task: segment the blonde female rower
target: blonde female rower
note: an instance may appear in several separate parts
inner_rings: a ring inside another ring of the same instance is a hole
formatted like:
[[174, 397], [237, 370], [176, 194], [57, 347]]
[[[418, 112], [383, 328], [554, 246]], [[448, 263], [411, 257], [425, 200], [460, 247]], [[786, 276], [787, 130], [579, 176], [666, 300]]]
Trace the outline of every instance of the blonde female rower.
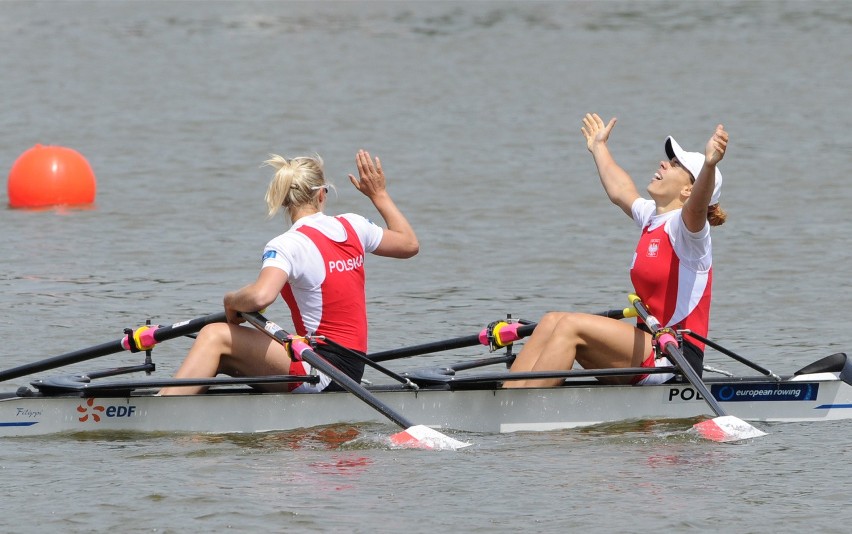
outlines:
[[[175, 378], [210, 378], [220, 373], [233, 376], [308, 375], [311, 367], [303, 361], [292, 361], [283, 347], [255, 328], [241, 325], [243, 321], [238, 312], [262, 311], [281, 295], [288, 304], [297, 334], [324, 336], [349, 350], [366, 354], [368, 333], [365, 291], [364, 255], [368, 253], [397, 258], [410, 258], [419, 252], [419, 245], [415, 232], [388, 193], [380, 160], [361, 150], [355, 155], [359, 178], [348, 175], [354, 187], [370, 199], [386, 224], [384, 229], [360, 215], [349, 213], [332, 217], [323, 213], [330, 187], [324, 176], [322, 160], [318, 157], [300, 157], [289, 159], [274, 155], [265, 163], [276, 170], [266, 195], [269, 217], [284, 207], [292, 225], [289, 230], [268, 242], [263, 253], [261, 270], [255, 282], [224, 296], [224, 308], [229, 322], [208, 325], [202, 329]], [[358, 382], [364, 373], [364, 363], [340, 348], [320, 343], [315, 351]], [[328, 377], [319, 372], [319, 382], [257, 386], [268, 391], [316, 392], [340, 388]], [[204, 387], [168, 387], [160, 391], [161, 395], [192, 394], [204, 391]]]

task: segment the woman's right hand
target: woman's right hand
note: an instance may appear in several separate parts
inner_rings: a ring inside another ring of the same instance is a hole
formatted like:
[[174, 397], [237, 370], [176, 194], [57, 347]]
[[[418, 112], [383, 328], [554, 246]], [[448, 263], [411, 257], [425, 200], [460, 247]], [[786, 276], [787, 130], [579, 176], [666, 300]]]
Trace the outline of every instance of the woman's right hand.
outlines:
[[589, 114], [587, 113], [583, 119], [583, 126], [581, 130], [586, 139], [588, 151], [593, 152], [596, 144], [605, 144], [608, 140], [611, 131], [617, 121], [617, 118], [612, 118], [606, 125], [597, 113]]

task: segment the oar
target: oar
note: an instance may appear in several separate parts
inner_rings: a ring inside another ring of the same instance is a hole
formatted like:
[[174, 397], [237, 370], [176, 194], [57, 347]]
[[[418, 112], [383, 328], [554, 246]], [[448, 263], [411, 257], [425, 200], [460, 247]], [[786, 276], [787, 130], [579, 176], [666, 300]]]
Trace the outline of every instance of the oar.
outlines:
[[[379, 362], [408, 357], [480, 345], [491, 345], [496, 339], [499, 346], [504, 346], [514, 341], [530, 335], [536, 327], [536, 323], [509, 323], [501, 321], [492, 324], [478, 334], [458, 337], [440, 341], [432, 342], [374, 353], [367, 356], [374, 362]], [[621, 309], [616, 309], [599, 312], [595, 314], [616, 319], [624, 318], [631, 308]]]
[[385, 404], [357, 382], [334, 366], [310, 347], [303, 338], [291, 336], [278, 325], [256, 312], [249, 313], [243, 312], [242, 316], [251, 324], [285, 347], [289, 345], [291, 351], [319, 371], [328, 376], [341, 387], [354, 395], [404, 429], [405, 430], [389, 437], [393, 443], [399, 445], [431, 449], [459, 449], [470, 445], [447, 436], [425, 425], [415, 425], [403, 416]]
[[631, 294], [629, 299], [639, 316], [649, 328], [656, 341], [674, 361], [677, 366], [691, 384], [705, 400], [717, 417], [695, 424], [694, 428], [705, 438], [722, 442], [738, 441], [765, 435], [765, 433], [746, 422], [732, 415], [728, 415], [712, 395], [709, 389], [683, 355], [671, 330], [663, 327], [657, 319], [651, 315], [638, 296]]
[[397, 373], [378, 364], [365, 355], [344, 346], [324, 336], [322, 338], [325, 344], [336, 348], [348, 354], [352, 357], [361, 361], [366, 365], [378, 371], [412, 389], [419, 389], [419, 386], [407, 378], [402, 376]]
[[782, 378], [774, 372], [759, 365], [710, 340], [705, 337], [693, 332], [689, 330], [684, 330], [680, 332], [698, 340], [741, 363], [755, 370], [780, 382]]
[[127, 350], [135, 351], [149, 349], [158, 342], [183, 336], [198, 331], [206, 325], [212, 323], [226, 321], [225, 312], [221, 312], [167, 326], [155, 327], [142, 327], [118, 340], [67, 353], [0, 372], [0, 382], [39, 372], [64, 366]]

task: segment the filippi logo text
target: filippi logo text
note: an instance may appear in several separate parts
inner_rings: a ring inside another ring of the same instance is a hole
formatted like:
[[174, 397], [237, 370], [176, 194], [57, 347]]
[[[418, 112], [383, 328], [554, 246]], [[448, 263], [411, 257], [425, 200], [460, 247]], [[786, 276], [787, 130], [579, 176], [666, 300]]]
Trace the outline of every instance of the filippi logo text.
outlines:
[[136, 406], [130, 405], [112, 405], [104, 406], [96, 403], [96, 398], [89, 398], [82, 404], [77, 407], [77, 412], [80, 413], [79, 422], [85, 422], [90, 420], [95, 423], [100, 422], [103, 417], [112, 418], [131, 417], [136, 414]]

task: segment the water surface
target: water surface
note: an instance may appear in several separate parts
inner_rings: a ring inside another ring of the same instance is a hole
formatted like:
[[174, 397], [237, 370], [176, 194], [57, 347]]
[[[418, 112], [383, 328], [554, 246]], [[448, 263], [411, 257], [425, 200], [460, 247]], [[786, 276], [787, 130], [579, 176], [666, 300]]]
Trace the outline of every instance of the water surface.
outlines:
[[[0, 211], [0, 335], [6, 368], [121, 337], [122, 329], [152, 319], [166, 324], [219, 311], [223, 293], [254, 280], [263, 243], [286, 228], [282, 219], [266, 220], [263, 196], [269, 176], [259, 165], [270, 154], [320, 153], [339, 193], [328, 209], [378, 215], [348, 183], [355, 152], [363, 147], [382, 158], [392, 193], [419, 233], [422, 253], [408, 262], [368, 259], [371, 351], [470, 334], [506, 314], [535, 320], [548, 309], [595, 311], [626, 305], [627, 270], [636, 235], [631, 222], [606, 201], [579, 129], [586, 111], [620, 119], [610, 142], [617, 159], [643, 189], [663, 156], [663, 139], [671, 133], [689, 150], [699, 150], [718, 122], [731, 133], [722, 201], [730, 221], [715, 231], [713, 338], [779, 373], [791, 372], [817, 358], [852, 347], [847, 317], [852, 155], [848, 93], [852, 47], [849, 2], [5, 2], [0, 5], [0, 95], [0, 167], [7, 169], [34, 143], [69, 146], [87, 156], [98, 177], [98, 197], [94, 210]], [[843, 451], [852, 437], [848, 423], [764, 425], [770, 436], [738, 447], [693, 440], [668, 423], [646, 422], [540, 434], [468, 435], [477, 445], [455, 454], [393, 451], [357, 440], [393, 427], [316, 429], [258, 436], [93, 435], [3, 441], [0, 445], [4, 531], [138, 532], [334, 530], [599, 531], [716, 530], [738, 532], [846, 531], [849, 478]], [[177, 340], [154, 350], [159, 373], [173, 373], [189, 344]], [[480, 356], [482, 351], [469, 349], [392, 364], [396, 370]], [[741, 373], [740, 365], [716, 353], [707, 363]], [[269, 315], [286, 326], [288, 317], [281, 305]], [[116, 356], [96, 363], [110, 366], [133, 360]], [[4, 391], [28, 383], [24, 378], [4, 384]]]

